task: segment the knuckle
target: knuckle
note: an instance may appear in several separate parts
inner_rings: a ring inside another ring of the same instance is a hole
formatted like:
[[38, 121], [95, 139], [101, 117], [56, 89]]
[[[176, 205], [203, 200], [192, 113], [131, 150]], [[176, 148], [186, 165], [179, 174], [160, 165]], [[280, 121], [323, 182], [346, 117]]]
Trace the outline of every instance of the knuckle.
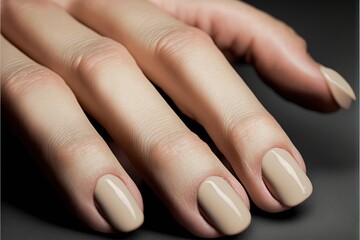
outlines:
[[307, 44], [304, 38], [303, 38], [297, 33], [295, 29], [287, 25], [285, 25], [285, 27], [287, 30], [290, 36], [291, 35], [295, 37], [293, 38], [296, 45], [300, 46], [300, 47], [305, 49], [307, 48]]
[[129, 67], [135, 65], [135, 63], [132, 57], [126, 48], [122, 45], [110, 39], [105, 38], [101, 38], [91, 42], [81, 48], [76, 53], [70, 64], [75, 72], [80, 75], [81, 79], [93, 79], [88, 76], [94, 76], [93, 80], [94, 79], [98, 79], [97, 77], [104, 72], [104, 69], [109, 69], [109, 67]]
[[293, 36], [293, 38], [292, 38], [295, 44], [304, 49], [307, 49], [307, 44], [304, 38], [303, 38], [298, 34], [294, 28], [281, 21], [278, 20], [279, 28], [282, 29], [285, 34], [289, 36]]
[[155, 52], [160, 58], [164, 58], [168, 59], [174, 56], [179, 57], [190, 54], [205, 48], [213, 43], [209, 35], [203, 31], [197, 28], [193, 27], [185, 26], [187, 27], [180, 27], [169, 31], [163, 35], [156, 41], [155, 48]]
[[18, 97], [23, 96], [32, 91], [37, 91], [47, 86], [56, 84], [62, 81], [59, 76], [43, 67], [35, 64], [24, 64], [21, 66], [14, 66], [6, 72], [2, 74], [2, 78], [1, 85], [2, 89], [1, 91], [4, 97]]
[[191, 132], [186, 132], [184, 133], [174, 134], [174, 136], [164, 137], [155, 142], [149, 151], [147, 158], [148, 164], [150, 169], [173, 169], [175, 164], [181, 164], [182, 160], [186, 161], [186, 155], [190, 152], [198, 151], [200, 149], [205, 148], [204, 144], [197, 135]]
[[49, 143], [47, 148], [45, 148], [45, 152], [44, 154], [46, 159], [52, 162], [49, 166], [54, 166], [55, 170], [58, 169], [68, 169], [78, 164], [82, 164], [82, 162], [87, 161], [91, 162], [90, 159], [99, 158], [101, 161], [101, 155], [105, 150], [104, 144], [101, 139], [97, 136], [93, 134], [79, 131], [74, 127], [63, 128], [58, 130], [58, 133], [54, 139]]
[[29, 1], [15, 0], [2, 0], [1, 3], [1, 13], [5, 15], [4, 20], [7, 20], [7, 17], [10, 16], [14, 18], [23, 18], [22, 13], [23, 10], [25, 10], [31, 6], [35, 5], [41, 7], [46, 7], [53, 6], [53, 5], [50, 1], [44, 0]]
[[259, 137], [264, 137], [274, 132], [274, 124], [275, 122], [271, 115], [262, 113], [256, 113], [252, 115], [247, 116], [237, 121], [230, 125], [227, 129], [228, 129], [227, 133], [228, 137], [227, 136], [230, 145], [238, 149], [238, 146], [242, 146], [246, 147], [249, 143], [250, 144], [258, 142]]

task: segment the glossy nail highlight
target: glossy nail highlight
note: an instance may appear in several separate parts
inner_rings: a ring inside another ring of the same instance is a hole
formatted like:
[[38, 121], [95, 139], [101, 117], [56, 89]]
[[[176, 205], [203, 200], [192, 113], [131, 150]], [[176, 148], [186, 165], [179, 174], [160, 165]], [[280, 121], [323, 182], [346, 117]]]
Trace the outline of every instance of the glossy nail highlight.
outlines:
[[311, 194], [313, 189], [312, 185], [309, 179], [305, 173], [300, 167], [290, 153], [282, 149], [278, 148], [273, 148], [266, 153], [262, 161], [262, 174], [266, 181], [270, 186], [268, 186], [269, 190], [275, 198], [277, 198], [280, 202], [286, 206], [291, 207], [295, 206], [306, 200]]
[[198, 202], [202, 212], [206, 215], [205, 218], [220, 232], [227, 235], [233, 235], [242, 232], [249, 226], [251, 219], [250, 212], [239, 195], [234, 190], [223, 178], [216, 176], [212, 176], [203, 181], [200, 186], [198, 192]]
[[123, 182], [118, 178], [112, 175], [108, 174], [99, 178], [95, 188], [94, 195], [96, 201], [101, 209], [101, 212], [106, 216], [104, 216], [114, 228], [122, 232], [127, 232], [132, 231], [136, 229], [141, 226], [144, 220], [143, 213], [135, 200]]
[[326, 79], [331, 92], [334, 98], [339, 105], [341, 107], [346, 109], [350, 107], [353, 100], [357, 100], [354, 92], [351, 87], [343, 77], [338, 73], [332, 69], [322, 66], [321, 65], [320, 69], [325, 78]]

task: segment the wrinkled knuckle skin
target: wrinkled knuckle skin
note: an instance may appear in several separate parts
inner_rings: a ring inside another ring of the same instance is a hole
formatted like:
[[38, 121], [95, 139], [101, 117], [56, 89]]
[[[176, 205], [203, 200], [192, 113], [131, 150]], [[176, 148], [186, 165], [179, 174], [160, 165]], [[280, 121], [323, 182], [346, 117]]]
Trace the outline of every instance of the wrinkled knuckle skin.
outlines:
[[169, 31], [159, 38], [156, 44], [155, 51], [157, 55], [160, 59], [168, 60], [169, 58], [178, 57], [183, 57], [188, 55], [204, 49], [208, 47], [213, 44], [211, 37], [206, 33], [198, 28], [191, 27], [185, 26], [187, 27], [180, 27]]
[[124, 68], [128, 68], [133, 67], [136, 65], [134, 60], [128, 51], [124, 46], [109, 39], [105, 38], [101, 38], [90, 43], [85, 46], [79, 48], [79, 49], [71, 61], [70, 65], [73, 70], [80, 78], [80, 79], [91, 80], [99, 79], [99, 76], [104, 73], [106, 69], [119, 67]]
[[182, 160], [187, 161], [187, 159], [181, 159], [184, 157], [187, 158], [188, 152], [196, 152], [197, 150], [204, 149], [204, 144], [196, 134], [188, 132], [190, 133], [181, 133], [174, 136], [169, 137], [165, 137], [159, 140], [150, 148], [147, 159], [149, 168], [150, 170], [155, 169], [173, 169], [175, 165], [180, 164]]
[[[86, 133], [82, 133], [77, 130], [76, 124], [71, 125], [58, 130], [58, 134], [50, 141], [44, 149], [44, 156], [46, 160], [52, 162], [49, 165], [54, 167], [54, 172], [57, 169], [71, 169], [79, 164], [84, 165], [80, 162], [88, 161], [89, 163], [94, 161], [90, 161], [97, 158], [101, 161], [102, 152], [106, 151], [104, 144], [101, 139], [95, 135], [93, 135]], [[89, 165], [89, 168], [94, 167]]]
[[0, 6], [1, 4], [1, 10], [2, 20], [4, 20], [4, 24], [8, 24], [8, 17], [10, 17], [14, 19], [22, 17], [21, 12], [22, 14], [22, 10], [29, 8], [32, 5], [34, 5], [42, 7], [47, 7], [55, 5], [50, 1], [46, 0], [34, 0], [30, 1], [16, 0], [2, 0]]
[[1, 78], [1, 87], [2, 99], [12, 99], [23, 96], [28, 93], [32, 91], [38, 91], [39, 89], [43, 89], [48, 86], [52, 86], [56, 85], [60, 86], [61, 79], [59, 76], [43, 67], [39, 66], [35, 64], [25, 64], [19, 67], [15, 65], [8, 70], [7, 72], [3, 72]]
[[228, 133], [227, 131], [228, 144], [233, 151], [246, 153], [250, 145], [258, 145], [258, 147], [264, 147], [260, 145], [264, 142], [263, 141], [273, 134], [276, 134], [277, 128], [274, 128], [275, 124], [274, 119], [270, 115], [262, 114], [256, 114], [254, 115], [245, 117], [245, 118], [232, 124], [232, 125], [228, 127]]

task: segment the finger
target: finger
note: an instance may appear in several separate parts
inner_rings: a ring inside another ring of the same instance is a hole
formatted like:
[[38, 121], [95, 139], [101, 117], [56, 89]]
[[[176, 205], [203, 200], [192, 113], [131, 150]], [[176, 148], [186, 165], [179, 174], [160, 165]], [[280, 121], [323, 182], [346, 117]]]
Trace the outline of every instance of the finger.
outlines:
[[[311, 183], [305, 174], [305, 166], [303, 160], [282, 129], [261, 105], [218, 50], [208, 36], [201, 31], [184, 25], [143, 1], [113, 1], [105, 4], [94, 1], [91, 5], [79, 3], [72, 6], [70, 11], [83, 22], [95, 28], [99, 31], [120, 41], [129, 49], [147, 75], [158, 85], [167, 92], [184, 113], [201, 123], [206, 129], [216, 144], [229, 160], [240, 179], [257, 205], [270, 212], [279, 211], [297, 205], [309, 197], [312, 191]], [[268, 169], [277, 161], [285, 163], [279, 167], [279, 175]], [[281, 186], [281, 181], [273, 180], [278, 178], [287, 179], [286, 184]], [[286, 169], [290, 169], [297, 174], [291, 175]], [[135, 12], [142, 12], [138, 17], [133, 17]], [[280, 168], [286, 165], [291, 167], [286, 168]], [[153, 18], [152, 22], [146, 21]], [[270, 160], [273, 164], [267, 164]]]
[[[62, 79], [58, 75], [34, 62], [14, 47], [1, 36], [2, 56], [1, 81], [2, 103], [11, 113], [16, 122], [22, 129], [22, 133], [26, 138], [31, 149], [39, 158], [39, 162], [47, 176], [52, 179], [59, 191], [61, 196], [65, 194], [64, 198], [79, 217], [90, 226], [99, 231], [108, 232], [114, 229], [124, 232], [132, 231], [140, 226], [143, 222], [142, 203], [141, 196], [136, 186], [120, 165], [106, 144], [91, 125], [82, 110], [71, 91]], [[118, 195], [114, 194], [112, 190], [117, 191]], [[97, 210], [98, 205], [101, 210]]]
[[355, 95], [349, 84], [337, 73], [333, 70], [322, 66], [311, 58], [307, 50], [305, 41], [288, 26], [265, 13], [256, 9], [245, 3], [238, 1], [207, 1], [149, 0], [189, 25], [196, 26], [207, 32], [221, 49], [228, 50], [235, 55], [244, 57], [248, 62], [253, 64], [266, 83], [287, 99], [314, 110], [327, 112], [336, 110], [339, 106], [343, 108], [349, 108], [352, 101], [356, 99]]
[[[227, 234], [234, 234], [242, 231], [250, 224], [250, 215], [247, 208], [248, 200], [244, 190], [237, 181], [218, 160], [207, 146], [195, 135], [188, 130], [142, 73], [130, 55], [123, 46], [111, 40], [100, 36], [76, 21], [61, 9], [52, 5], [44, 5], [40, 0], [31, 4], [20, 2], [22, 11], [18, 12], [23, 18], [33, 16], [31, 21], [22, 22], [16, 14], [13, 4], [8, 5], [4, 31], [32, 57], [62, 74], [84, 108], [101, 123], [124, 150], [144, 177], [153, 187], [169, 207], [172, 212], [184, 226], [197, 235], [211, 237]], [[21, 41], [15, 36], [21, 36], [29, 41]], [[47, 23], [40, 28], [35, 28], [46, 20]], [[202, 217], [199, 207], [206, 217], [207, 221]], [[221, 211], [217, 206], [222, 206]]]

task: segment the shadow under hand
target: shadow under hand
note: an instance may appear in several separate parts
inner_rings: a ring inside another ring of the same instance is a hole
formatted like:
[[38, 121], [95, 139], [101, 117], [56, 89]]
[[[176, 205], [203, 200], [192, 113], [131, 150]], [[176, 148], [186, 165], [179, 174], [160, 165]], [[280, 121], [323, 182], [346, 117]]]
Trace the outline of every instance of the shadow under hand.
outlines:
[[269, 219], [276, 222], [283, 222], [281, 221], [287, 222], [296, 221], [304, 215], [307, 215], [310, 210], [311, 212], [311, 208], [310, 203], [302, 203], [301, 205], [294, 207], [282, 212], [276, 213], [272, 213], [266, 212], [258, 207], [251, 201], [250, 200], [251, 211], [252, 215], [256, 218], [267, 219]]
[[11, 130], [11, 128], [6, 120], [2, 119], [1, 124], [3, 140], [1, 144], [2, 151], [1, 158], [1, 179], [2, 201], [20, 210], [46, 222], [51, 223], [66, 228], [70, 228], [85, 232], [87, 229], [82, 223], [75, 218], [63, 203], [48, 180], [43, 174], [34, 159], [25, 148], [23, 144], [15, 134]]
[[186, 231], [183, 227], [178, 224], [165, 206], [161, 201], [154, 193], [151, 188], [144, 184], [140, 188], [144, 201], [144, 207], [145, 221], [143, 227], [144, 228], [149, 230], [155, 232], [163, 233], [169, 235], [176, 236], [188, 239], [195, 237]]

